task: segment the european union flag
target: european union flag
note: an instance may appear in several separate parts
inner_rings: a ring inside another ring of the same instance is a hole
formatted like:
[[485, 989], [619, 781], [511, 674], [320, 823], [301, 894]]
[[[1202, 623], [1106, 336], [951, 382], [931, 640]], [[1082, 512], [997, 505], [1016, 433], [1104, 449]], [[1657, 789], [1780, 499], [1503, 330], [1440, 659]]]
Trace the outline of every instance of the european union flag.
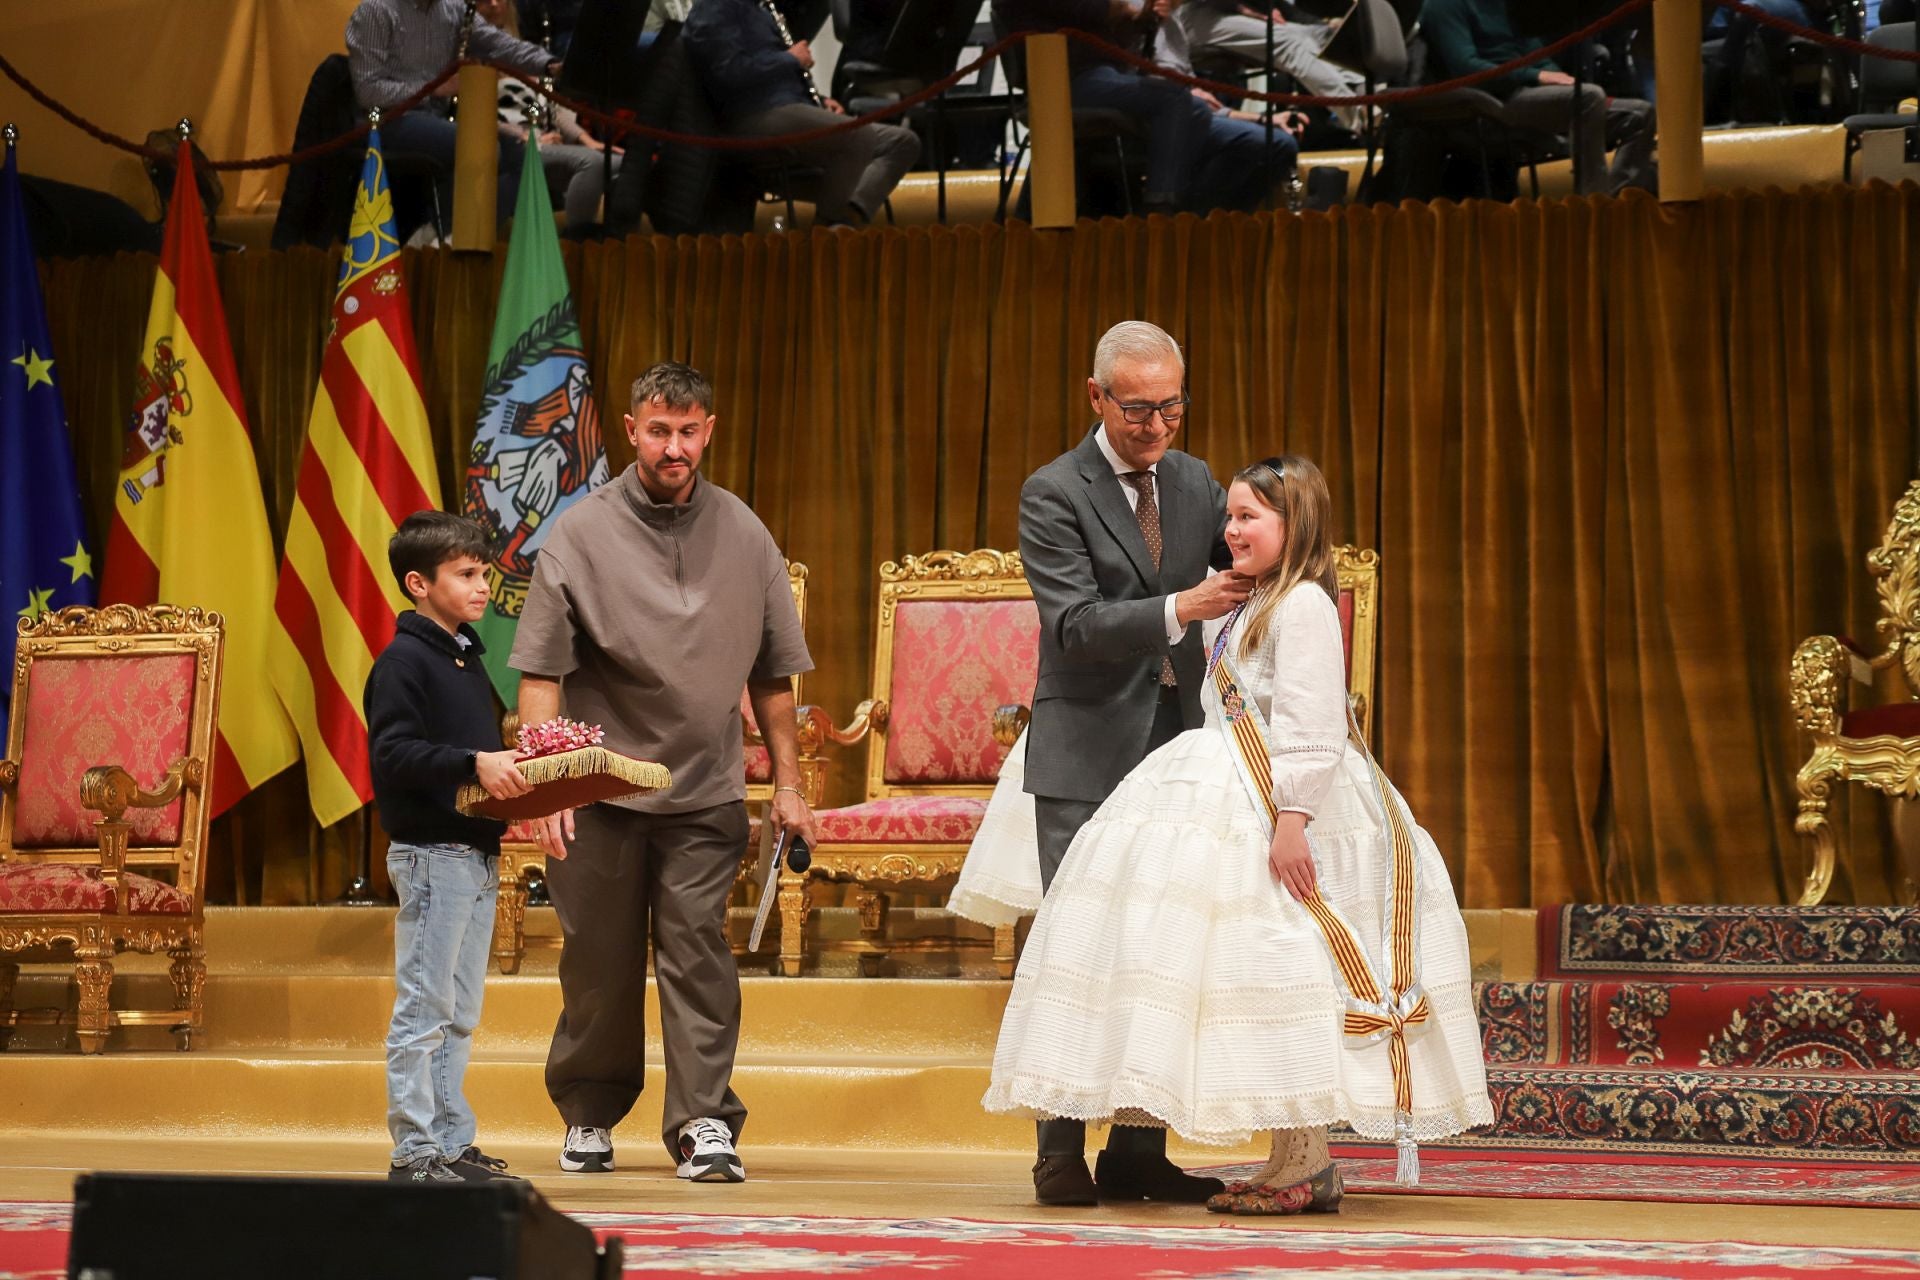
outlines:
[[0, 185], [0, 624], [5, 662], [0, 671], [0, 741], [3, 745], [11, 699], [17, 622], [63, 606], [93, 603], [97, 594], [94, 567], [86, 540], [65, 415], [28, 228], [12, 139], [8, 139]]

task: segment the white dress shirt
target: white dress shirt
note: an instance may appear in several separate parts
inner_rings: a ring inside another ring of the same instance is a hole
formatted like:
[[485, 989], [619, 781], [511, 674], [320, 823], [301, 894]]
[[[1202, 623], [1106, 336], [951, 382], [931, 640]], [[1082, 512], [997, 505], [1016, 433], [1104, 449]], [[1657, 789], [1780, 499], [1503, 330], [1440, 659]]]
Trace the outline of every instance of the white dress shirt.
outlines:
[[[1122, 459], [1112, 445], [1103, 422], [1096, 432], [1096, 443], [1117, 477], [1125, 477], [1137, 470]], [[1165, 599], [1165, 628], [1169, 646], [1177, 645], [1184, 638], [1185, 628], [1178, 622], [1176, 596], [1170, 594]], [[1132, 483], [1122, 478], [1121, 487], [1130, 507], [1137, 511], [1139, 492]], [[1154, 491], [1156, 507], [1160, 507], [1156, 464], [1147, 468]]]

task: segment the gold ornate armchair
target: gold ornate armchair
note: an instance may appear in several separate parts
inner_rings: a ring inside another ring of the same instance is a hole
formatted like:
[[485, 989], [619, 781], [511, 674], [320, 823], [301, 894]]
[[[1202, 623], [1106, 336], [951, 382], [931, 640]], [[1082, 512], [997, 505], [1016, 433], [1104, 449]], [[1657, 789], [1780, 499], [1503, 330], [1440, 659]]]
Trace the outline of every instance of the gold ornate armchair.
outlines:
[[[818, 812], [818, 842], [807, 874], [782, 873], [780, 971], [790, 976], [799, 973], [814, 880], [851, 884], [861, 924], [859, 938], [839, 945], [858, 953], [863, 970], [874, 973], [889, 951], [913, 946], [945, 950], [961, 944], [957, 938], [920, 939], [911, 944], [891, 940], [886, 924], [890, 890], [951, 886], [992, 792], [1005, 751], [991, 728], [995, 708], [1030, 694], [1037, 662], [1039, 619], [1018, 553], [979, 550], [970, 552], [938, 551], [881, 565], [871, 697], [859, 705], [848, 728], [836, 729], [820, 708], [803, 708], [802, 748], [866, 742], [867, 758], [863, 803]], [[1011, 950], [1011, 928], [994, 945]]]
[[[503, 842], [499, 866], [500, 886], [492, 948], [493, 957], [503, 975], [518, 972], [528, 946], [558, 947], [559, 937], [548, 935], [529, 939], [525, 933], [525, 914], [533, 881], [545, 879], [546, 856], [519, 824], [514, 825]], [[741, 709], [745, 740], [745, 758], [748, 804], [754, 812], [752, 831], [739, 878], [742, 884], [752, 886], [758, 831], [758, 812], [772, 795], [771, 763], [754, 720], [750, 702], [743, 689]], [[803, 789], [810, 804], [817, 805], [824, 786], [824, 764], [817, 749], [809, 752], [803, 742], [801, 762]], [[808, 569], [804, 564], [788, 562], [789, 585], [803, 629], [805, 625]], [[794, 677], [795, 697], [799, 697], [800, 677]], [[736, 945], [736, 955], [744, 949]]]
[[[0, 760], [0, 957], [36, 949], [70, 950], [77, 1003], [71, 1019], [81, 1052], [97, 1053], [116, 1024], [170, 1027], [184, 1050], [203, 1029], [205, 853], [209, 818], [205, 789], [210, 776], [222, 658], [222, 619], [198, 609], [113, 605], [101, 609], [67, 608], [20, 623], [6, 756]], [[112, 1009], [113, 958], [122, 950], [169, 954], [173, 1007], [163, 1010]], [[26, 1014], [11, 1007], [18, 964], [0, 962], [0, 1036], [22, 1022], [66, 1021], [66, 1013]]]
[[[1820, 904], [1830, 886], [1837, 850], [1827, 814], [1832, 782], [1854, 781], [1899, 799], [1920, 798], [1920, 703], [1912, 699], [1920, 687], [1920, 481], [1915, 481], [1898, 502], [1882, 543], [1866, 556], [1882, 612], [1876, 628], [1887, 636], [1887, 649], [1874, 656], [1845, 636], [1819, 635], [1804, 640], [1794, 651], [1791, 669], [1791, 703], [1797, 723], [1813, 737], [1813, 751], [1795, 778], [1799, 797], [1795, 830], [1812, 841], [1814, 856], [1798, 905]], [[1908, 694], [1905, 700], [1848, 707], [1847, 689], [1854, 682], [1871, 687], [1878, 672], [1896, 668]], [[1911, 901], [1917, 896], [1911, 865], [1904, 891]]]

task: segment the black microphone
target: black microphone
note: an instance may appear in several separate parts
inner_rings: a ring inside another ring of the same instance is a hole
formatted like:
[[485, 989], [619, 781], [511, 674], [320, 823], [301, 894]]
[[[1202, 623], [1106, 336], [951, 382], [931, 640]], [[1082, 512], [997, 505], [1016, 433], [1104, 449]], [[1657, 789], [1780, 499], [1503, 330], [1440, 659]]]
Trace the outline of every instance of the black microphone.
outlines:
[[810, 846], [802, 836], [794, 834], [791, 838], [786, 858], [787, 867], [796, 873], [804, 873], [809, 869], [811, 862]]

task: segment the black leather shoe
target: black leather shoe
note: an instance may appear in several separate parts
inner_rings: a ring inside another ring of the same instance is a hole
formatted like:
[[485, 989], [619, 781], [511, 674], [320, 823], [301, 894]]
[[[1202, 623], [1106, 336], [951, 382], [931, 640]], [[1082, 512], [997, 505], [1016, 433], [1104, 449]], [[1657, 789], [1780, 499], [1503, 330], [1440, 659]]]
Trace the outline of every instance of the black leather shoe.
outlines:
[[1089, 1206], [1097, 1204], [1101, 1197], [1093, 1179], [1089, 1174], [1083, 1157], [1068, 1155], [1040, 1156], [1033, 1169], [1036, 1198], [1041, 1205], [1072, 1206]]
[[1104, 1150], [1097, 1159], [1095, 1180], [1099, 1195], [1105, 1200], [1134, 1200], [1202, 1204], [1225, 1189], [1225, 1184], [1219, 1179], [1188, 1174], [1170, 1161], [1160, 1156], [1118, 1155]]

